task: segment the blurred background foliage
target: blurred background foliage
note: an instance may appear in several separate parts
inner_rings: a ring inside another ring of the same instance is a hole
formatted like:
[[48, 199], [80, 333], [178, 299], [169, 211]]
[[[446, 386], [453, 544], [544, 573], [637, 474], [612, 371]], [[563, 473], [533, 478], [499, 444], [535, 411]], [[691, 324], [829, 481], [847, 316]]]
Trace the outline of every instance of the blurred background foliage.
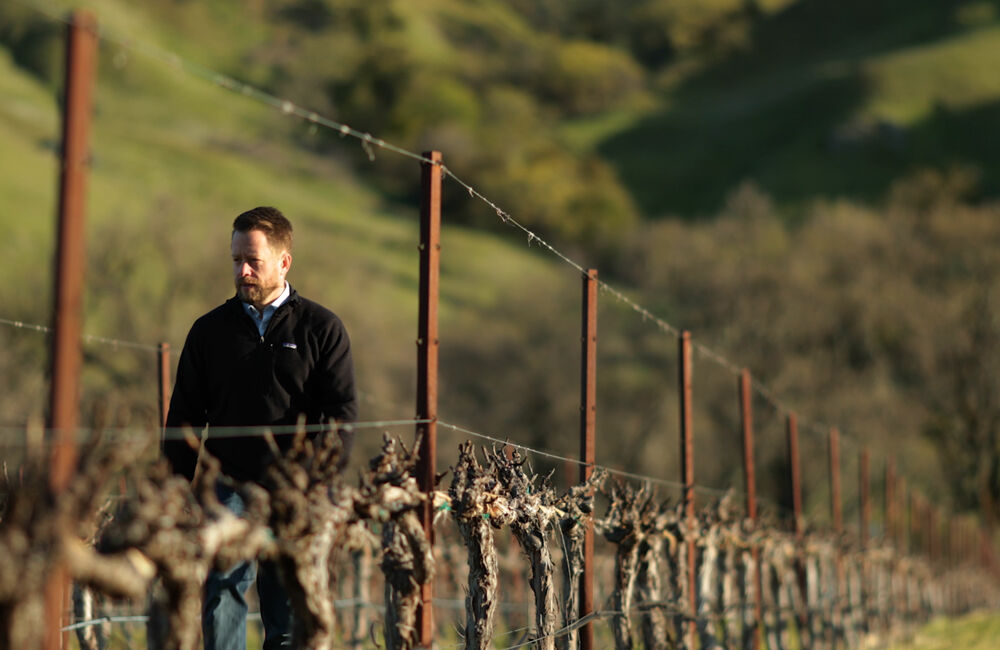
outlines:
[[[838, 424], [848, 437], [848, 459], [867, 444], [882, 458], [893, 455], [921, 489], [959, 509], [1000, 515], [1000, 149], [993, 145], [1000, 118], [1000, 1], [956, 0], [935, 3], [795, 0], [292, 0], [89, 2], [104, 27], [95, 118], [86, 330], [129, 340], [170, 341], [178, 351], [191, 321], [230, 292], [225, 245], [231, 216], [254, 204], [279, 204], [298, 225], [295, 286], [333, 307], [352, 327], [367, 418], [411, 415], [418, 170], [412, 160], [376, 150], [374, 165], [358, 143], [286, 118], [142, 54], [142, 43], [155, 45], [412, 150], [441, 149], [447, 165], [522, 222], [670, 321], [751, 371], [814, 426], [804, 446], [807, 476], [826, 476], [820, 423]], [[442, 412], [444, 419], [562, 453], [576, 453], [579, 280], [571, 270], [525, 246], [490, 210], [452, 184], [446, 186], [442, 343]], [[0, 4], [0, 182], [4, 317], [48, 323], [63, 26], [37, 6], [65, 16], [68, 1]], [[605, 294], [601, 300], [599, 459], [626, 469], [676, 479], [676, 343]], [[700, 357], [695, 378], [698, 482], [715, 487], [739, 482], [735, 377]], [[85, 405], [103, 404], [120, 424], [156, 417], [148, 353], [88, 347]], [[0, 328], [0, 421], [17, 427], [44, 410], [45, 341], [29, 333]], [[783, 500], [784, 443], [780, 414], [759, 399], [761, 490], [773, 503]], [[825, 482], [816, 478], [808, 496], [813, 512], [824, 511]]]

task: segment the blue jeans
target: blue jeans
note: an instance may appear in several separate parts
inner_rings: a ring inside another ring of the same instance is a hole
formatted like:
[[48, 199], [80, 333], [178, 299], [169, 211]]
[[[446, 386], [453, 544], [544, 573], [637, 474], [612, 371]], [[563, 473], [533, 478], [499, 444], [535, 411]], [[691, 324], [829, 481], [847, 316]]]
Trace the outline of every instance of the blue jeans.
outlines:
[[[281, 580], [277, 563], [261, 561], [257, 572], [252, 562], [242, 562], [223, 572], [211, 571], [206, 581], [203, 592], [202, 626], [205, 650], [246, 650], [246, 620], [248, 608], [244, 595], [256, 578], [262, 620], [265, 632], [264, 650], [274, 650], [291, 647], [292, 633], [292, 612], [288, 597]], [[245, 505], [238, 493], [226, 486], [217, 483], [216, 492], [221, 503], [235, 514], [241, 515]]]

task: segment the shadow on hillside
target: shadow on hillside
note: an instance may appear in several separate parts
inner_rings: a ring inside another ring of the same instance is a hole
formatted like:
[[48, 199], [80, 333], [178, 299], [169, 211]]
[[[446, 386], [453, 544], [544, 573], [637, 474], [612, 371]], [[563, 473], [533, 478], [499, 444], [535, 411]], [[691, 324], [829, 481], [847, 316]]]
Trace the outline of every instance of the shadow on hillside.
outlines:
[[961, 29], [954, 19], [957, 3], [913, 3], [908, 1], [802, 0], [775, 14], [755, 19], [750, 32], [751, 48], [709, 67], [671, 93], [671, 108], [646, 118], [602, 143], [599, 151], [612, 162], [647, 217], [669, 214], [697, 217], [715, 213], [734, 187], [750, 179], [784, 205], [820, 196], [846, 195], [866, 200], [878, 199], [898, 175], [918, 164], [944, 164], [954, 154], [993, 168], [992, 155], [982, 140], [964, 136], [963, 119], [991, 121], [992, 108], [962, 116], [943, 114], [909, 130], [888, 122], [858, 122], [852, 117], [870, 94], [859, 64], [866, 57], [939, 40]]
[[[782, 89], [775, 97], [751, 99], [755, 107], [706, 103], [694, 108], [679, 108], [647, 119], [603, 144], [602, 151], [617, 167], [620, 175], [647, 216], [658, 216], [665, 212], [694, 216], [714, 211], [721, 205], [730, 189], [745, 179], [752, 179], [769, 192], [787, 199], [812, 195], [830, 186], [832, 179], [823, 174], [824, 160], [819, 159], [832, 132], [865, 99], [866, 87], [860, 75], [850, 73], [821, 80], [810, 80], [798, 88]], [[782, 171], [778, 176], [770, 172], [776, 168]]]
[[976, 192], [979, 198], [994, 198], [1000, 196], [1000, 151], [995, 143], [995, 134], [1000, 132], [1000, 100], [963, 110], [953, 110], [941, 107], [911, 129], [908, 162], [909, 168], [927, 168], [945, 171], [958, 167], [973, 169], [977, 177]]
[[[693, 79], [689, 86], [694, 89], [704, 82], [712, 83], [739, 82], [744, 75], [756, 75], [774, 68], [850, 61], [929, 43], [959, 32], [963, 29], [955, 19], [959, 6], [974, 3], [961, 0], [946, 2], [914, 2], [910, 0], [799, 0], [780, 11], [753, 19], [749, 50], [738, 52], [708, 69], [698, 79]], [[987, 0], [999, 6], [1000, 0]], [[980, 0], [975, 4], [988, 4]]]

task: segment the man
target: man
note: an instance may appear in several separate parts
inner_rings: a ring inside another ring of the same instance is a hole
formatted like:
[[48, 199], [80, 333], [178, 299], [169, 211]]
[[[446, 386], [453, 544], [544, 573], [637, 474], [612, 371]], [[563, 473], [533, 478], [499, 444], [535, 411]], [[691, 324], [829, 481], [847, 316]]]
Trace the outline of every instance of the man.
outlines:
[[[167, 419], [167, 428], [190, 426], [198, 430], [209, 425], [206, 450], [220, 460], [223, 473], [238, 481], [259, 481], [273, 457], [262, 435], [265, 426], [287, 430], [303, 415], [309, 425], [354, 421], [357, 411], [349, 337], [340, 319], [327, 309], [298, 295], [285, 279], [292, 262], [292, 226], [282, 213], [273, 207], [259, 207], [239, 215], [232, 224], [231, 247], [236, 296], [198, 319], [192, 327], [182, 351]], [[204, 589], [203, 627], [206, 650], [245, 649], [247, 606], [243, 595], [255, 578], [254, 565], [247, 563], [210, 575]], [[265, 632], [264, 650], [288, 646], [291, 641], [291, 610], [275, 564], [261, 562], [257, 586]], [[198, 455], [184, 440], [169, 435], [163, 450], [174, 471], [192, 479]], [[232, 489], [218, 484], [219, 499], [235, 513], [241, 513], [244, 504]], [[345, 461], [352, 442], [350, 434], [340, 431]], [[275, 435], [280, 448], [288, 449], [291, 435]], [[214, 437], [212, 427], [227, 428]]]

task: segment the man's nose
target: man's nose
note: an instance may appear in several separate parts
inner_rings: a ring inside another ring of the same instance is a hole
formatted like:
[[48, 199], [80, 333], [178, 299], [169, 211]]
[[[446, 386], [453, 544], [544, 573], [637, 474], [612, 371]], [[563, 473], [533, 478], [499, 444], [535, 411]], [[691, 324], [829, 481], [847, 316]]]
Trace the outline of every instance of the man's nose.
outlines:
[[238, 273], [240, 277], [246, 277], [252, 274], [252, 269], [248, 263], [245, 262], [240, 265]]

